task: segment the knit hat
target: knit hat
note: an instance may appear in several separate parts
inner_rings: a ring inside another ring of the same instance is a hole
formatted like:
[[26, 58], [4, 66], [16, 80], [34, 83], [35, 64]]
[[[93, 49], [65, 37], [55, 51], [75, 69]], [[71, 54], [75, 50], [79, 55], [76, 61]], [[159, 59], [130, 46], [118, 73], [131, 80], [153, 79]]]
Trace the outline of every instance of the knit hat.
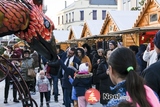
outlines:
[[111, 43], [116, 47], [117, 47], [117, 45], [116, 41], [112, 40], [108, 42]]
[[154, 39], [154, 43], [156, 46], [156, 47], [160, 49], [160, 29], [156, 34]]
[[89, 68], [88, 63], [82, 63], [81, 65], [80, 63], [79, 70], [78, 74], [88, 74], [89, 72], [88, 73]]

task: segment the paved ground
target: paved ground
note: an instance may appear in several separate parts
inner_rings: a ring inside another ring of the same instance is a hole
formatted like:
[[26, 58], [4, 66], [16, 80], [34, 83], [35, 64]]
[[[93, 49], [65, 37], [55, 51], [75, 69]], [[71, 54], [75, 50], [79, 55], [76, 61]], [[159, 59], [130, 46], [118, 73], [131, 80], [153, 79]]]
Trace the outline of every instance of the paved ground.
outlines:
[[[12, 89], [10, 89], [8, 101], [8, 104], [5, 104], [3, 103], [4, 99], [4, 81], [3, 81], [1, 82], [0, 83], [0, 107], [22, 107], [22, 104], [20, 103], [14, 103], [13, 100], [12, 93]], [[62, 97], [63, 99], [62, 94], [63, 96], [62, 91], [59, 83], [59, 91], [60, 95], [58, 99], [59, 99], [59, 102], [57, 103], [54, 102], [54, 98], [52, 94], [51, 96], [51, 100], [50, 107], [66, 107], [62, 105], [62, 101], [63, 103], [62, 99]], [[36, 95], [32, 95], [32, 98], [35, 99], [35, 100], [39, 106], [40, 103], [39, 98], [40, 100], [39, 95], [39, 94], [37, 91]], [[93, 105], [89, 105], [89, 103], [87, 107], [101, 107], [101, 104], [97, 103]], [[44, 107], [46, 107], [45, 105]]]

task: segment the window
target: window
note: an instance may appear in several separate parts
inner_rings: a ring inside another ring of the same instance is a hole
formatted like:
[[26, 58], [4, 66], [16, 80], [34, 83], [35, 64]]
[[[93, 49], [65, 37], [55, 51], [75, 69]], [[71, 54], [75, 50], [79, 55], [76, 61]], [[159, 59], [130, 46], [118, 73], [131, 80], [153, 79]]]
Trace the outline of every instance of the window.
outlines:
[[66, 14], [66, 23], [68, 23], [68, 14]]
[[158, 17], [157, 18], [157, 13], [153, 14], [150, 14], [150, 22], [154, 22], [157, 21]]
[[69, 13], [69, 22], [71, 22], [71, 13]]
[[72, 12], [72, 22], [74, 22], [74, 12]]
[[102, 10], [102, 20], [104, 20], [106, 15], [106, 10]]
[[110, 25], [109, 28], [109, 32], [113, 32], [114, 26], [115, 25]]
[[64, 20], [62, 15], [62, 25], [64, 23], [63, 20]]
[[58, 25], [60, 25], [60, 17], [58, 17]]
[[93, 20], [97, 20], [97, 10], [93, 10]]
[[84, 11], [80, 11], [80, 20], [84, 20]]

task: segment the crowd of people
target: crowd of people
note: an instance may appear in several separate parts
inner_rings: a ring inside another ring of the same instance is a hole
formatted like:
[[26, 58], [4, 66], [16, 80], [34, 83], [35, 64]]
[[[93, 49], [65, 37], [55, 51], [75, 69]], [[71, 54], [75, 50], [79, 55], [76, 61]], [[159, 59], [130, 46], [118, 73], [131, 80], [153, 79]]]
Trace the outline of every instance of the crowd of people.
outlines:
[[[150, 45], [140, 44], [140, 46], [131, 46], [129, 47], [117, 46], [117, 42], [114, 40], [110, 40], [108, 43], [108, 49], [98, 48], [97, 50], [96, 45], [90, 46], [86, 43], [83, 44], [82, 47], [70, 47], [65, 50], [62, 50], [59, 45], [56, 46], [57, 50], [57, 61], [52, 61], [48, 60], [42, 56], [39, 57], [38, 53], [34, 51], [28, 50], [24, 50], [20, 52], [22, 53], [18, 55], [19, 49], [12, 49], [12, 47], [7, 47], [3, 55], [8, 55], [8, 58], [25, 58], [19, 62], [19, 66], [20, 72], [22, 76], [33, 95], [36, 94], [36, 85], [40, 94], [40, 107], [43, 107], [43, 95], [46, 99], [46, 103], [47, 107], [50, 107], [49, 103], [51, 99], [51, 94], [55, 95], [54, 96], [54, 101], [58, 103], [59, 88], [62, 88], [63, 96], [63, 104], [65, 107], [69, 107], [73, 104], [74, 107], [87, 107], [88, 102], [85, 97], [85, 91], [91, 88], [94, 88], [100, 92], [100, 102], [102, 105], [102, 107], [159, 107], [160, 93], [160, 77], [159, 68], [160, 40], [160, 31], [158, 31], [153, 41], [155, 49], [151, 50]], [[27, 74], [28, 68], [33, 68], [40, 67], [40, 68], [39, 77], [37, 81], [36, 77], [29, 77]], [[6, 78], [5, 86], [5, 90], [4, 103], [7, 103], [10, 79]], [[13, 84], [13, 102], [19, 102], [17, 98], [17, 91]], [[117, 95], [121, 96], [117, 99], [115, 98], [107, 99], [103, 96], [107, 94], [112, 95]], [[58, 80], [61, 83], [61, 87], [58, 87]], [[44, 67], [41, 67], [41, 62]]]

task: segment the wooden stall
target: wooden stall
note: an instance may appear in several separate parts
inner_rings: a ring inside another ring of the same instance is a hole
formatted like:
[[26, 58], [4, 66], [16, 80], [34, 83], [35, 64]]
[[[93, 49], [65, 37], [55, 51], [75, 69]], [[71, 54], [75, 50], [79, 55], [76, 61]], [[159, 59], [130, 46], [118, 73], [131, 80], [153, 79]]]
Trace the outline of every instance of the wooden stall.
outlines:
[[68, 39], [69, 35], [69, 31], [67, 30], [55, 30], [54, 29], [53, 34], [55, 37], [57, 46], [58, 45], [60, 45], [60, 48], [64, 50], [67, 50], [65, 49], [71, 45], [67, 42], [66, 42]]
[[[122, 38], [121, 42], [123, 43], [123, 46], [127, 46], [125, 47], [132, 45], [137, 45], [138, 43], [136, 36], [136, 33], [130, 33], [126, 34], [120, 33], [122, 34], [116, 33], [113, 32], [117, 32], [123, 30], [130, 29], [132, 28], [134, 23], [135, 23], [136, 17], [138, 17], [139, 12], [137, 11], [108, 11], [108, 12], [104, 21], [102, 28], [100, 32], [100, 35], [109, 35], [109, 37], [112, 36], [111, 40], [112, 39], [117, 40], [116, 36], [117, 37], [118, 36]], [[127, 24], [126, 22], [127, 19]]]
[[84, 26], [72, 26], [70, 30], [68, 41], [72, 46], [78, 45], [76, 46], [81, 47], [81, 45], [83, 42], [82, 41], [84, 40], [80, 39], [83, 27]]
[[83, 40], [80, 45], [83, 45], [85, 43], [89, 44], [91, 46], [94, 44], [96, 44], [102, 41], [102, 39], [100, 38], [95, 37], [100, 34], [100, 32], [102, 25], [104, 21], [102, 20], [87, 20], [84, 24], [80, 39], [85, 39], [85, 41]]
[[152, 44], [152, 49], [153, 47], [153, 42], [152, 42], [154, 37], [156, 33], [160, 28], [160, 1], [158, 0], [146, 0], [146, 1], [140, 12], [140, 13], [135, 23], [134, 22], [134, 27], [145, 28], [147, 29], [148, 27], [148, 30], [142, 31], [139, 33], [139, 44], [150, 43]]

